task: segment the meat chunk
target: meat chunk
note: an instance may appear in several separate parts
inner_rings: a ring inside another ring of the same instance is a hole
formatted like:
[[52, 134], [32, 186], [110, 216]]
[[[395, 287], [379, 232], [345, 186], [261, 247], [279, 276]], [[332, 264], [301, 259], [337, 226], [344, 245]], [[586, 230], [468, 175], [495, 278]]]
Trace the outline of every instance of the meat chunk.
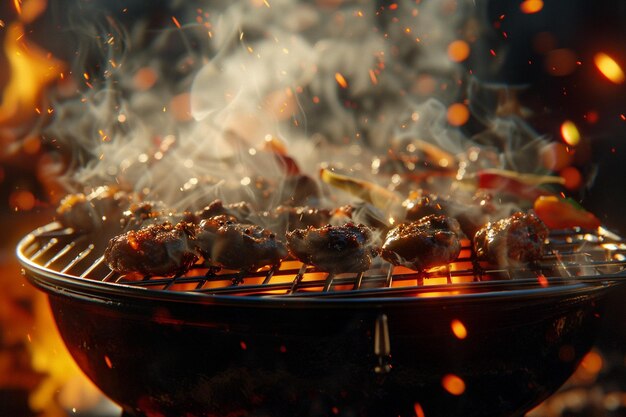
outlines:
[[545, 224], [533, 213], [517, 212], [508, 217], [486, 225], [477, 232], [474, 238], [474, 248], [477, 258], [499, 266], [506, 266], [517, 263], [527, 263], [537, 260], [543, 256], [545, 240], [548, 236], [549, 231]]
[[458, 257], [461, 247], [459, 236], [461, 232], [458, 221], [447, 216], [431, 214], [415, 221], [400, 224], [388, 232], [382, 247], [381, 256], [392, 264], [403, 266], [420, 271], [447, 264], [453, 261]]
[[170, 276], [184, 274], [196, 262], [198, 258], [194, 251], [193, 239], [194, 235], [194, 225], [182, 222], [175, 225], [166, 222], [161, 224], [153, 224], [137, 230], [132, 230], [111, 239], [105, 251], [104, 256], [105, 261], [112, 270], [121, 274], [133, 272], [138, 272], [144, 275]]
[[319, 270], [333, 273], [352, 272], [362, 272], [370, 268], [373, 259], [378, 253], [373, 241], [372, 231], [366, 226], [349, 222], [341, 226], [326, 225], [320, 228], [310, 227], [303, 229], [297, 229], [287, 233], [287, 246], [291, 254], [304, 263], [315, 266]]
[[274, 233], [257, 225], [238, 223], [233, 216], [221, 215], [201, 221], [197, 228], [195, 244], [197, 251], [201, 254], [208, 265], [243, 271], [253, 271], [265, 266], [271, 266], [278, 265], [287, 255], [287, 250], [284, 244], [277, 239]]
[[113, 187], [103, 186], [97, 188], [88, 194], [78, 193], [67, 195], [60, 203], [56, 211], [57, 219], [63, 226], [72, 228], [77, 231], [86, 232], [91, 232], [95, 230], [112, 229], [119, 232], [119, 222], [122, 217], [122, 213], [129, 205], [132, 200], [130, 195]]

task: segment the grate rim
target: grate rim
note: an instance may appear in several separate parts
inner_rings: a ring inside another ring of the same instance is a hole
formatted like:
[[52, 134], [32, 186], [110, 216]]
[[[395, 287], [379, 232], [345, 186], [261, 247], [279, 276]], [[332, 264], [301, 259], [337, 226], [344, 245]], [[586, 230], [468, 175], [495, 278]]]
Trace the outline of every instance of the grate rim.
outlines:
[[27, 235], [18, 246], [18, 258], [27, 269], [98, 285], [140, 289], [166, 293], [192, 293], [202, 296], [291, 297], [343, 297], [347, 298], [430, 295], [443, 291], [452, 295], [458, 288], [461, 292], [506, 291], [513, 287], [520, 288], [530, 285], [544, 286], [559, 283], [601, 282], [605, 280], [618, 280], [626, 276], [626, 243], [618, 236], [603, 228], [593, 231], [576, 229], [552, 232], [548, 238], [546, 255], [536, 263], [522, 267], [499, 268], [476, 261], [469, 241], [464, 239], [460, 257], [448, 265], [423, 272], [417, 272], [401, 267], [395, 267], [379, 258], [370, 270], [356, 274], [329, 274], [295, 261], [286, 261], [276, 268], [265, 268], [255, 272], [245, 274], [239, 271], [220, 271], [197, 264], [185, 275], [171, 277], [143, 276], [136, 274], [120, 275], [111, 271], [104, 262], [102, 254], [105, 249], [94, 243], [90, 236], [77, 234], [55, 222], [39, 228]]

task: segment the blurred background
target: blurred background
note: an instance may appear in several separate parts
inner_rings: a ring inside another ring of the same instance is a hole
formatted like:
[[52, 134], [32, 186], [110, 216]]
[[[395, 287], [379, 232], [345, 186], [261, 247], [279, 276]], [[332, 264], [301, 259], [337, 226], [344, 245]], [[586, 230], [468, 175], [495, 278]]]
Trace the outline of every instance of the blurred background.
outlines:
[[[0, 416], [15, 417], [118, 416], [120, 411], [104, 400], [73, 364], [57, 335], [43, 295], [32, 289], [22, 277], [13, 253], [18, 240], [34, 228], [47, 223], [54, 217], [54, 208], [66, 191], [59, 178], [76, 161], [67, 148], [41, 133], [43, 126], [56, 116], [54, 103], [47, 96], [52, 89], [56, 96], [74, 96], [90, 88], [91, 78], [105, 71], [98, 39], [88, 46], [83, 40], [93, 27], [89, 17], [94, 15], [125, 33], [141, 22], [146, 33], [191, 22], [182, 21], [182, 1], [12, 0], [0, 4], [0, 225], [4, 237], [0, 250]], [[464, 68], [473, 97], [481, 97], [480, 108], [471, 108], [471, 116], [461, 122], [449, 121], [470, 136], [481, 130], [481, 110], [524, 118], [533, 129], [552, 141], [542, 164], [566, 178], [569, 194], [601, 219], [609, 229], [626, 236], [626, 85], [623, 71], [626, 67], [626, 2], [616, 1], [476, 0], [456, 43], [448, 47], [449, 59]], [[596, 347], [584, 360], [578, 372], [559, 393], [528, 415], [534, 417], [561, 416], [626, 416], [626, 310], [622, 301], [626, 291], [619, 290], [609, 308]], [[342, 7], [342, 0], [310, 1], [313, 6], [331, 10]], [[397, 6], [395, 1], [378, 1], [377, 9], [391, 13]], [[458, 1], [443, 0], [439, 8], [456, 11]]]

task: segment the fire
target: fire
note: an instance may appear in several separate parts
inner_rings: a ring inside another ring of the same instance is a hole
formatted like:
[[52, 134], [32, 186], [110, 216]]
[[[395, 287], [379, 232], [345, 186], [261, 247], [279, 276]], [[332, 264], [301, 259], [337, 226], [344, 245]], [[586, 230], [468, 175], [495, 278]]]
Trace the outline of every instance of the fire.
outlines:
[[465, 382], [461, 378], [456, 375], [452, 374], [448, 374], [443, 377], [441, 382], [444, 389], [453, 395], [457, 396], [462, 395], [465, 391], [466, 387]]
[[32, 21], [46, 8], [46, 0], [30, 0], [23, 3], [16, 0], [15, 5], [21, 19], [8, 25], [4, 43], [4, 48], [10, 69], [10, 79], [4, 90], [0, 110], [0, 124], [19, 123], [29, 119], [39, 100], [41, 90], [52, 81], [58, 78], [63, 70], [63, 64], [41, 48], [27, 41], [25, 34], [24, 24]]
[[599, 71], [604, 75], [607, 79], [616, 84], [621, 84], [625, 81], [626, 77], [622, 69], [619, 65], [613, 58], [608, 55], [604, 53], [600, 52], [594, 56], [594, 62]]

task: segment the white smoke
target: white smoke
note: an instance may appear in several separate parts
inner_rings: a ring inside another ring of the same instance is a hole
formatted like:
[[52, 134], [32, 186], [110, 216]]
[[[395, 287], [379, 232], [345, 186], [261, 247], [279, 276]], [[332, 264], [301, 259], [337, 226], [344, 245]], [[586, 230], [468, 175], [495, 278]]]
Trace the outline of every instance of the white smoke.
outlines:
[[[360, 176], [377, 180], [368, 170], [370, 157], [395, 145], [419, 139], [430, 142], [453, 154], [462, 153], [476, 144], [446, 121], [447, 104], [462, 97], [466, 84], [464, 69], [447, 56], [447, 45], [459, 37], [475, 6], [472, 1], [401, 1], [391, 4], [357, 0], [308, 2], [292, 0], [241, 0], [230, 2], [195, 1], [182, 3], [176, 22], [184, 22], [179, 29], [172, 24], [157, 34], [142, 32], [140, 21], [129, 33], [123, 56], [107, 55], [101, 77], [74, 99], [58, 99], [55, 118], [46, 134], [68, 145], [77, 155], [66, 179], [73, 188], [114, 182], [174, 205], [183, 205], [195, 199], [184, 194], [185, 190], [209, 191], [228, 200], [224, 184], [259, 175], [279, 178], [283, 174], [272, 158], [259, 152], [266, 137], [278, 138], [302, 168], [315, 178], [321, 163], [343, 165]], [[519, 127], [494, 119], [490, 126], [512, 140], [518, 152]], [[172, 107], [177, 96], [186, 99], [191, 117], [182, 119]], [[427, 96], [415, 85], [426, 75], [437, 86]], [[146, 70], [155, 77], [154, 84], [137, 82], [137, 76]], [[505, 158], [502, 166], [513, 163]]]

